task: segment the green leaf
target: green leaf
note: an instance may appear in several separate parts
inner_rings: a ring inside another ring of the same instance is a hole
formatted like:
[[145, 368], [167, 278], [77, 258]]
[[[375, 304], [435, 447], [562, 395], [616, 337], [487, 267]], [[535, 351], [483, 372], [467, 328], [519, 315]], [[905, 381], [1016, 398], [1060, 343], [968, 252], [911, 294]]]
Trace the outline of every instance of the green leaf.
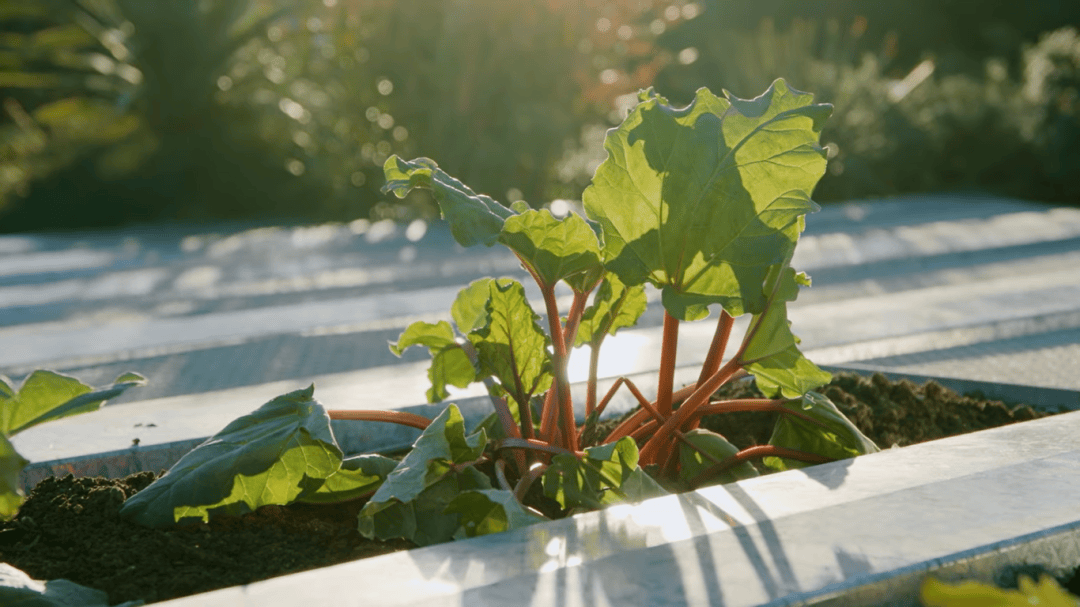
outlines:
[[[740, 450], [721, 435], [702, 428], [696, 428], [684, 434], [686, 440], [718, 461], [722, 461], [735, 455]], [[691, 481], [716, 463], [704, 457], [701, 452], [679, 441], [680, 479], [685, 482]], [[722, 484], [759, 476], [757, 470], [748, 462], [743, 462], [708, 479], [709, 484]]]
[[647, 307], [647, 302], [643, 285], [627, 287], [616, 275], [609, 273], [596, 291], [593, 304], [584, 311], [575, 340], [575, 347], [588, 343], [597, 348], [608, 334], [614, 335], [618, 329], [634, 326]]
[[[80, 585], [65, 579], [59, 579], [46, 581], [34, 580], [24, 572], [6, 563], [0, 563], [0, 604], [10, 607], [107, 607], [111, 605], [106, 592]], [[128, 601], [113, 607], [137, 607], [143, 605], [143, 601]]]
[[486, 323], [467, 336], [478, 352], [479, 376], [494, 376], [499, 382], [503, 390], [519, 404], [526, 404], [532, 395], [547, 389], [552, 383], [552, 363], [548, 348], [550, 340], [539, 324], [540, 318], [533, 310], [526, 297], [524, 289], [519, 282], [511, 280], [500, 280], [489, 283], [489, 298], [486, 305]]
[[581, 458], [565, 454], [555, 455], [543, 476], [543, 486], [546, 495], [558, 501], [563, 508], [578, 509], [594, 509], [625, 501], [637, 501], [666, 494], [664, 490], [638, 466], [638, 449], [632, 438], [625, 437], [616, 442], [585, 449], [585, 455]]
[[447, 385], [465, 388], [476, 380], [476, 370], [468, 355], [457, 341], [453, 329], [447, 321], [441, 321], [435, 324], [419, 321], [411, 324], [400, 336], [398, 342], [390, 344], [390, 350], [399, 357], [409, 347], [416, 345], [426, 346], [433, 357], [428, 372], [431, 386], [426, 394], [429, 402], [438, 402], [448, 397]]
[[[583, 218], [575, 214], [570, 214], [561, 219], [554, 218], [549, 210], [530, 210], [506, 219], [499, 241], [514, 251], [539, 279], [542, 287], [550, 287], [564, 279], [588, 277], [594, 282], [598, 279], [602, 268], [599, 245], [596, 235]], [[578, 291], [585, 292], [593, 285], [584, 285], [579, 281], [573, 281]]]
[[6, 437], [0, 434], [0, 519], [12, 518], [17, 512], [23, 498], [19, 483], [19, 476], [21, 472], [29, 462], [18, 454], [14, 447]]
[[428, 426], [414, 444], [412, 449], [394, 469], [360, 512], [358, 529], [365, 537], [383, 540], [398, 537], [423, 545], [452, 540], [459, 527], [459, 516], [455, 513], [447, 514], [442, 511], [462, 490], [490, 488], [490, 480], [470, 465], [482, 455], [488, 439], [483, 429], [467, 437], [464, 421], [456, 405], [450, 405]]
[[339, 470], [328, 477], [322, 485], [313, 493], [299, 497], [297, 501], [308, 503], [336, 503], [356, 498], [376, 490], [397, 465], [398, 460], [376, 454], [365, 454], [348, 458], [343, 461]]
[[701, 88], [690, 106], [678, 110], [649, 90], [621, 126], [608, 132], [605, 147], [608, 154], [582, 198], [588, 215], [602, 226], [605, 266], [630, 285], [649, 281], [662, 290], [665, 307], [675, 316], [700, 315], [703, 302], [721, 303], [732, 316], [761, 311], [764, 304], [761, 287], [769, 267], [789, 258], [802, 228], [802, 215], [818, 208], [808, 197], [826, 168], [825, 154], [818, 142], [823, 122], [832, 111], [829, 105], [812, 103], [812, 96], [789, 88], [783, 80], [777, 80], [761, 97], [745, 101], [729, 95], [724, 100]]
[[395, 155], [387, 159], [384, 165], [384, 171], [387, 182], [383, 188], [383, 192], [392, 192], [402, 199], [414, 188], [419, 187], [429, 189], [438, 203], [443, 216], [448, 222], [455, 240], [466, 247], [481, 243], [490, 247], [497, 241], [505, 220], [515, 213], [486, 195], [478, 195], [461, 182], [442, 171], [433, 160], [425, 158], [419, 158], [406, 162]]
[[10, 436], [38, 424], [60, 418], [96, 410], [106, 401], [119, 395], [130, 388], [145, 383], [145, 379], [138, 374], [124, 373], [111, 386], [95, 390], [73, 377], [46, 370], [36, 370], [25, 379], [17, 392], [5, 377], [0, 384], [0, 433]]
[[489, 278], [483, 278], [472, 282], [458, 293], [451, 307], [451, 316], [460, 333], [466, 334], [482, 326], [487, 319], [486, 304], [490, 296], [490, 283], [495, 279]]
[[538, 513], [528, 510], [516, 499], [511, 491], [500, 489], [483, 489], [462, 492], [449, 503], [445, 509], [445, 513], [455, 513], [460, 515], [460, 525], [466, 537], [474, 537], [519, 528], [549, 520]]
[[[798, 410], [823, 424], [824, 428], [803, 419], [789, 415], [781, 415], [777, 421], [769, 444], [837, 459], [843, 459], [879, 451], [878, 447], [844, 416], [826, 396], [815, 392], [808, 392], [802, 399], [783, 404], [786, 409]], [[777, 470], [784, 470], [804, 467], [810, 464], [785, 458], [767, 457], [762, 461], [768, 466]]]
[[125, 502], [119, 514], [146, 526], [161, 527], [189, 517], [208, 520], [211, 514], [240, 514], [269, 504], [284, 505], [314, 492], [341, 467], [342, 455], [331, 431], [329, 417], [323, 406], [312, 398], [314, 386], [277, 397], [250, 414], [236, 419], [219, 432], [184, 456], [163, 476]]

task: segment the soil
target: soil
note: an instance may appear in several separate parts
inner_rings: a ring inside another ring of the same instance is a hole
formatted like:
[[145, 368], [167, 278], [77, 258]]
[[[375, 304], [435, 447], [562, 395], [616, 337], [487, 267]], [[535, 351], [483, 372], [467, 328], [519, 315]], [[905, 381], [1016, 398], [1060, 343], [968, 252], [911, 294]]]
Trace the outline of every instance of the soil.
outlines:
[[[356, 516], [363, 502], [328, 505], [269, 506], [247, 515], [160, 530], [143, 528], [117, 516], [123, 500], [149, 485], [156, 475], [146, 472], [120, 479], [64, 477], [47, 479], [36, 486], [14, 520], [0, 523], [0, 559], [38, 579], [63, 578], [107, 592], [112, 603], [140, 599], [151, 603], [413, 547], [410, 542], [374, 542], [362, 538], [356, 528]], [[919, 387], [907, 381], [892, 382], [880, 375], [868, 377], [840, 373], [823, 391], [860, 430], [882, 448], [906, 445], [1050, 415], [1025, 406], [1009, 407], [1002, 403], [959, 395], [933, 382]], [[775, 418], [758, 413], [733, 413], [704, 419], [702, 425], [721, 433], [739, 447], [767, 443]], [[750, 382], [726, 386], [722, 398], [759, 397]], [[1063, 583], [1078, 584], [1077, 576]]]

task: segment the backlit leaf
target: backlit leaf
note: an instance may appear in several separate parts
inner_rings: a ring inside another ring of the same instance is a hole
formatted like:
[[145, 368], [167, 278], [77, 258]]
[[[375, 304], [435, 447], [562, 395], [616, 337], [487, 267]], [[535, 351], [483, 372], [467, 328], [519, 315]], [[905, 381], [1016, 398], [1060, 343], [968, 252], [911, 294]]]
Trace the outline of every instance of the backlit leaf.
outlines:
[[418, 321], [411, 324], [400, 336], [398, 342], [390, 344], [390, 350], [399, 357], [409, 347], [417, 345], [426, 346], [432, 356], [432, 361], [428, 371], [431, 386], [426, 394], [429, 402], [439, 402], [449, 395], [446, 386], [451, 384], [463, 389], [476, 380], [476, 370], [468, 356], [457, 341], [453, 328], [447, 321], [441, 321], [435, 324]]
[[6, 519], [15, 515], [22, 501], [23, 494], [20, 488], [19, 477], [21, 472], [29, 462], [20, 456], [8, 439], [0, 434], [0, 519]]
[[761, 287], [769, 267], [789, 258], [802, 228], [801, 216], [818, 208], [808, 197], [826, 168], [825, 154], [818, 142], [823, 123], [832, 106], [812, 103], [812, 96], [789, 88], [783, 80], [778, 80], [758, 99], [719, 98], [702, 88], [689, 106], [678, 110], [650, 91], [642, 95], [643, 100], [617, 129], [610, 130], [604, 145], [608, 155], [583, 195], [585, 210], [602, 227], [605, 265], [628, 284], [650, 282], [662, 290], [665, 308], [676, 317], [701, 316], [702, 302], [721, 303], [732, 316], [761, 311], [764, 304]]
[[[539, 278], [544, 286], [553, 286], [559, 281], [577, 275], [591, 277], [592, 282], [598, 280], [602, 269], [598, 238], [583, 218], [575, 214], [570, 214], [561, 219], [554, 218], [548, 209], [525, 211], [506, 220], [499, 241], [517, 253], [521, 259]], [[584, 291], [592, 285], [574, 284], [578, 291]]]
[[[697, 448], [697, 450], [681, 442], [679, 443], [680, 477], [684, 482], [692, 481], [716, 463], [704, 456], [701, 451], [709, 454], [718, 461], [722, 461], [737, 454], [738, 449], [721, 435], [702, 428], [697, 428], [685, 433], [686, 440]], [[709, 484], [722, 484], [759, 476], [757, 470], [748, 462], [743, 462], [705, 480]]]

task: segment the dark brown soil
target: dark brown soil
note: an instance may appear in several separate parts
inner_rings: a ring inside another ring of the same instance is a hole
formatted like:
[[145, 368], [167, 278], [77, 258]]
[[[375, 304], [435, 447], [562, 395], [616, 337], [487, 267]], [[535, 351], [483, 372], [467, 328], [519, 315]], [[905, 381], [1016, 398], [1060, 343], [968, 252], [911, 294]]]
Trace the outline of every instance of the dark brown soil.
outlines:
[[[332, 506], [295, 505], [284, 507], [266, 507], [248, 515], [164, 530], [147, 529], [120, 519], [117, 512], [124, 499], [148, 485], [155, 475], [146, 472], [118, 480], [64, 477], [45, 480], [36, 487], [14, 521], [0, 523], [0, 559], [39, 579], [63, 578], [106, 591], [114, 603], [137, 599], [155, 602], [412, 547], [408, 542], [386, 543], [366, 541], [356, 530], [356, 515], [363, 503], [356, 502]], [[870, 378], [838, 374], [822, 391], [869, 437], [881, 447], [901, 446], [1048, 415], [1026, 407], [1010, 408], [1001, 403], [962, 397], [933, 383], [920, 387], [905, 381], [893, 383], [878, 375]], [[722, 433], [739, 447], [767, 443], [775, 419], [765, 414], [737, 413], [709, 418], [702, 424]], [[751, 385], [739, 383], [722, 396], [726, 398], [756, 396]]]

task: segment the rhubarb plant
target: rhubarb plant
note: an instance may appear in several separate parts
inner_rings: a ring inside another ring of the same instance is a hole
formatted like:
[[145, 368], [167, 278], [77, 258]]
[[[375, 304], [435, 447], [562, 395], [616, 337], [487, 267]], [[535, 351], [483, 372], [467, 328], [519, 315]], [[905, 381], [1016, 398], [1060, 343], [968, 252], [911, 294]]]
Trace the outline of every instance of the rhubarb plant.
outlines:
[[[306, 390], [266, 404], [287, 431], [260, 430], [253, 419], [210, 441], [190, 456], [220, 467], [211, 476], [219, 486], [205, 496], [184, 487], [196, 467], [179, 465], [156, 482], [169, 489], [150, 488], [130, 499], [124, 509], [150, 525], [209, 514], [210, 510], [294, 501], [368, 498], [357, 521], [362, 534], [375, 538], [401, 537], [425, 544], [504, 530], [582, 510], [757, 475], [752, 459], [779, 470], [845, 458], [878, 450], [817, 389], [831, 378], [802, 355], [787, 318], [787, 306], [811, 280], [790, 265], [807, 214], [818, 208], [809, 196], [827, 165], [818, 137], [832, 108], [780, 81], [751, 101], [700, 90], [689, 107], [676, 108], [650, 88], [622, 124], [606, 135], [607, 156], [583, 195], [584, 213], [558, 217], [520, 202], [505, 206], [444, 173], [432, 159], [387, 159], [385, 190], [401, 197], [417, 187], [430, 190], [458, 243], [464, 246], [505, 246], [515, 254], [543, 296], [537, 313], [520, 282], [509, 278], [484, 278], [463, 288], [445, 321], [412, 323], [390, 347], [395, 354], [418, 345], [431, 353], [429, 401], [445, 400], [450, 388], [484, 382], [493, 404], [493, 416], [471, 431], [453, 404], [433, 420], [401, 412], [323, 410]], [[646, 308], [646, 285], [659, 290], [664, 316], [656, 394], [647, 396], [628, 378], [621, 378], [600, 398], [597, 357], [606, 337], [634, 324]], [[329, 418], [404, 424], [423, 430], [412, 449], [400, 462], [349, 468], [327, 431]], [[698, 427], [703, 416], [740, 411], [775, 412], [779, 417], [770, 443], [739, 450], [721, 435]], [[680, 323], [701, 321], [716, 312], [716, 331], [695, 383], [675, 388], [674, 379]], [[568, 378], [569, 353], [578, 346], [591, 349], [585, 403], [575, 407]], [[596, 423], [619, 389], [630, 390], [641, 408], [606, 433]], [[765, 398], [718, 401], [713, 397], [719, 386], [752, 375]], [[279, 459], [313, 444], [320, 445], [287, 475], [270, 471]], [[729, 348], [735, 318], [749, 318], [743, 339]], [[555, 290], [561, 283], [572, 293], [567, 310], [560, 310]], [[243, 442], [250, 434], [269, 439], [256, 449]], [[228, 458], [222, 442], [236, 444]]]

